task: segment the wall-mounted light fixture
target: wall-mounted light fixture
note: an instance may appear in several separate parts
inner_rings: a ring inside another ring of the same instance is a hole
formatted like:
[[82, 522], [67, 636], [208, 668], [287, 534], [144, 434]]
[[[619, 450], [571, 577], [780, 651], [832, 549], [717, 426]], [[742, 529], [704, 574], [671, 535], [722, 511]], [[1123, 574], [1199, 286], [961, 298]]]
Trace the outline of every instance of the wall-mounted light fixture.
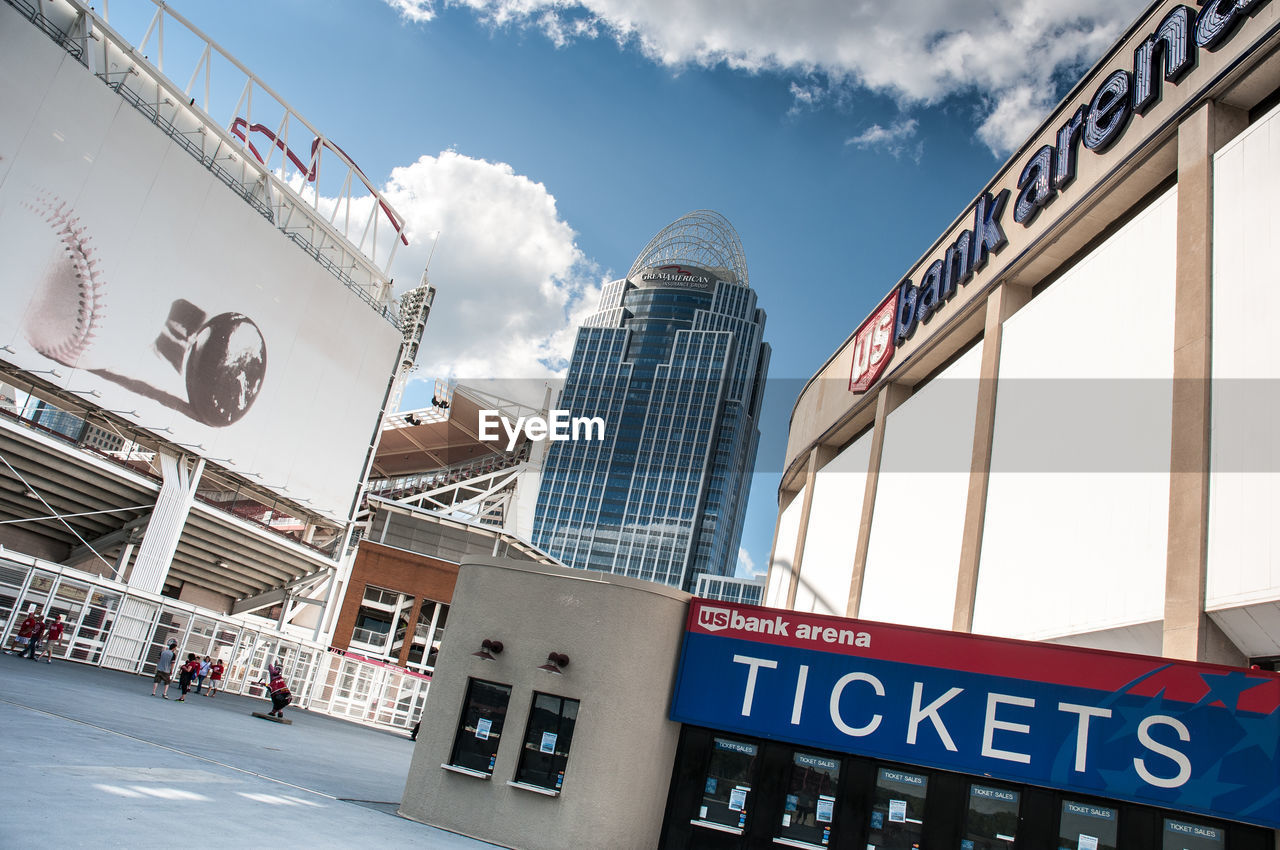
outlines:
[[486, 638], [482, 641], [481, 650], [471, 654], [485, 660], [496, 660], [495, 655], [501, 654], [503, 650], [503, 642]]
[[563, 668], [568, 666], [570, 660], [568, 656], [560, 653], [552, 652], [547, 656], [547, 664], [539, 665], [538, 669], [557, 675], [563, 675]]

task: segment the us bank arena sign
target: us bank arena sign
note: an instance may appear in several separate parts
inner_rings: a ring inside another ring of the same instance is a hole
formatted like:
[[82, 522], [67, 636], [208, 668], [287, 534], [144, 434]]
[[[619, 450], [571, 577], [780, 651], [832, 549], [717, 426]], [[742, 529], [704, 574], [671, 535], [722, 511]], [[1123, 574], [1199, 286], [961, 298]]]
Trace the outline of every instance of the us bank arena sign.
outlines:
[[1280, 828], [1280, 676], [1269, 672], [909, 627], [694, 599], [691, 604], [670, 717], [673, 721], [835, 751], [1068, 790]]
[[[1161, 100], [1163, 82], [1178, 84], [1196, 69], [1198, 50], [1217, 51], [1237, 34], [1241, 24], [1270, 0], [1210, 0], [1198, 9], [1185, 5], [1174, 6], [1134, 51], [1132, 70], [1116, 69], [1099, 84], [1088, 103], [1082, 103], [1058, 129], [1053, 144], [1042, 146], [1023, 164], [1011, 210], [1014, 222], [1029, 228], [1040, 212], [1075, 181], [1080, 147], [1099, 155], [1107, 152], [1124, 134], [1135, 115], [1142, 116]], [[854, 336], [850, 392], [863, 393], [873, 385], [891, 361], [895, 345], [901, 347], [921, 325], [927, 324], [988, 261], [1008, 243], [1003, 226], [1013, 192], [1005, 189], [978, 197], [972, 212], [972, 228], [964, 230], [926, 270], [919, 284], [905, 278]], [[890, 326], [893, 334], [886, 339], [884, 330]]]

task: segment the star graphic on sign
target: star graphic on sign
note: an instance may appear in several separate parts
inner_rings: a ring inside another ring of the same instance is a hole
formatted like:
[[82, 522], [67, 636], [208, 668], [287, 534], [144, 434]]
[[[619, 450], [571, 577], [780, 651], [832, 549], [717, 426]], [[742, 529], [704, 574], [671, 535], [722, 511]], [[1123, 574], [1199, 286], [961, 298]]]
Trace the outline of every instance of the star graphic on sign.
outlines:
[[1227, 708], [1233, 711], [1237, 710], [1238, 699], [1241, 693], [1268, 682], [1266, 678], [1251, 678], [1241, 671], [1233, 671], [1226, 674], [1215, 674], [1205, 673], [1199, 674], [1210, 690], [1196, 705], [1200, 706], [1219, 702]]

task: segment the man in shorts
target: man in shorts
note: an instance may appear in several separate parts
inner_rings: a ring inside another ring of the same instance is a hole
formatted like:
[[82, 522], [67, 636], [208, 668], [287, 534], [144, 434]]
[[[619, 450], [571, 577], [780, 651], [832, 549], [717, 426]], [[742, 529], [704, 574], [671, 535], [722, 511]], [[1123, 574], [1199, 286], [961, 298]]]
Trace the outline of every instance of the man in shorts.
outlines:
[[29, 644], [31, 635], [34, 630], [36, 623], [40, 621], [36, 614], [35, 608], [33, 605], [28, 611], [27, 616], [22, 622], [13, 638], [13, 645], [10, 650], [5, 651], [10, 654], [24, 654]]
[[156, 671], [153, 678], [153, 687], [152, 696], [156, 695], [157, 688], [162, 682], [164, 686], [162, 695], [162, 699], [169, 699], [167, 695], [168, 689], [171, 682], [171, 674], [177, 654], [176, 650], [177, 644], [176, 640], [170, 640], [166, 649], [161, 652], [157, 662]]
[[55, 646], [60, 651], [65, 628], [64, 615], [60, 613], [56, 615], [56, 620], [48, 625], [45, 637], [45, 642], [42, 657], [47, 663], [51, 663], [52, 652]]

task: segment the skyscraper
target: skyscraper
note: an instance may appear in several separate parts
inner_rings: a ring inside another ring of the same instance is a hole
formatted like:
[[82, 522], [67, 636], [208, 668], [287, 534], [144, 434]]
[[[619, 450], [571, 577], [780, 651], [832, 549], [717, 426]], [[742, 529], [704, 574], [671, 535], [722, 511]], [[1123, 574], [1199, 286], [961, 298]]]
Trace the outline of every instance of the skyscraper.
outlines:
[[625, 278], [604, 285], [599, 309], [579, 329], [559, 406], [575, 417], [598, 417], [605, 422], [604, 439], [552, 442], [545, 464], [534, 525], [534, 543], [571, 566], [636, 577], [692, 590], [700, 574], [731, 575], [734, 571], [759, 437], [758, 418], [770, 351], [762, 338], [766, 316], [749, 284], [744, 253], [735, 230], [719, 213], [702, 210], [690, 213], [661, 230], [640, 253]]

